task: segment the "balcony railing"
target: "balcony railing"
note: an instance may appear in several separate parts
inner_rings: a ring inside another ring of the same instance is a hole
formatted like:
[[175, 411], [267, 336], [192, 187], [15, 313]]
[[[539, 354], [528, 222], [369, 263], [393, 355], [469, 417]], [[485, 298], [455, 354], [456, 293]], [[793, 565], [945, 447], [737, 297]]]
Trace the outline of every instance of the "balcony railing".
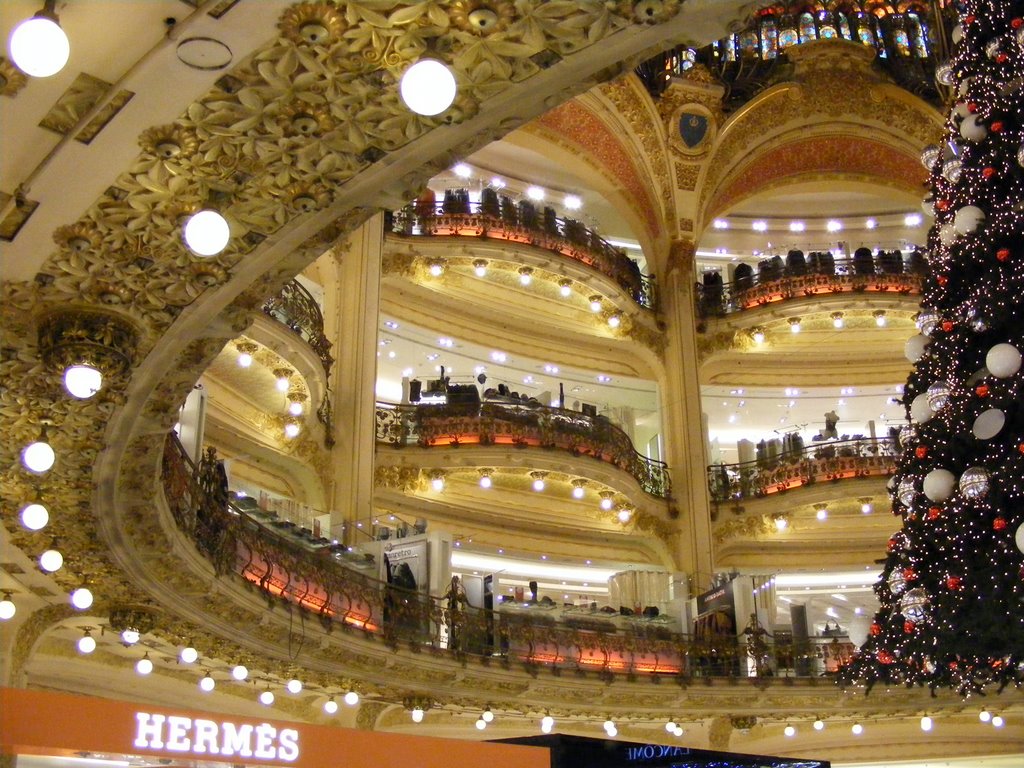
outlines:
[[865, 438], [812, 444], [801, 449], [744, 463], [712, 465], [706, 468], [711, 500], [717, 505], [764, 497], [821, 481], [835, 481], [843, 479], [890, 475], [894, 472], [897, 452], [895, 441], [890, 438], [869, 439]]
[[316, 413], [325, 430], [324, 442], [327, 447], [332, 447], [334, 443], [330, 383], [330, 373], [334, 360], [331, 354], [332, 345], [324, 332], [324, 318], [319, 304], [309, 291], [296, 280], [291, 280], [283, 286], [279, 294], [268, 299], [263, 306], [264, 313], [287, 327], [305, 341], [320, 359], [328, 386]]
[[674, 675], [683, 683], [692, 677], [748, 677], [759, 686], [781, 678], [832, 676], [853, 656], [853, 646], [843, 636], [817, 637], [795, 641], [758, 630], [747, 634], [693, 635], [674, 631], [679, 621], [665, 616], [621, 615], [615, 610], [561, 608], [546, 602], [502, 603], [498, 611], [471, 607], [460, 590], [436, 597], [374, 579], [376, 564], [363, 555], [360, 563], [350, 563], [342, 546], [301, 538], [283, 525], [265, 521], [231, 504], [222, 468], [211, 448], [197, 467], [191, 463], [173, 432], [166, 441], [162, 470], [165, 499], [179, 528], [211, 563], [218, 575], [237, 575], [270, 595], [294, 603], [318, 617], [327, 630], [342, 625], [384, 640], [392, 649], [429, 650], [456, 660], [510, 668], [514, 665], [533, 675], [543, 667], [604, 676], [647, 674]]
[[588, 455], [616, 466], [632, 475], [647, 494], [662, 498], [671, 498], [671, 483], [667, 464], [638, 454], [627, 434], [602, 416], [591, 416], [573, 410], [526, 404], [485, 402], [453, 405], [398, 405], [378, 403], [376, 410], [376, 439], [378, 443], [396, 446], [417, 445], [424, 447], [465, 444], [527, 446], [564, 449], [575, 455]]
[[777, 302], [819, 295], [872, 292], [908, 294], [920, 293], [926, 270], [924, 262], [914, 259], [905, 267], [901, 257], [887, 254], [887, 258], [859, 259], [835, 259], [828, 254], [808, 264], [784, 265], [780, 259], [761, 263], [759, 270], [744, 274], [741, 270], [732, 282], [721, 282], [721, 275], [716, 272], [705, 273], [702, 283], [698, 284], [698, 311], [701, 317], [720, 316]]
[[496, 195], [479, 202], [458, 198], [435, 202], [417, 202], [391, 214], [388, 228], [392, 233], [405, 236], [468, 236], [522, 243], [553, 252], [582, 263], [613, 280], [640, 306], [650, 310], [658, 308], [653, 276], [642, 274], [636, 262], [578, 221], [557, 217], [550, 207], [539, 212], [529, 201], [520, 201], [518, 205], [505, 195], [499, 200]]

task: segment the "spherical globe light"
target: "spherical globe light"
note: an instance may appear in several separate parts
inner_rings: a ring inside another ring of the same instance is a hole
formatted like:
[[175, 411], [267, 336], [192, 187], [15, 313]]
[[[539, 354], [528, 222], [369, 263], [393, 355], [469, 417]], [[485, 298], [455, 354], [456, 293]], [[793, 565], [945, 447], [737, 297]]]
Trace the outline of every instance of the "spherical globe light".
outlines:
[[55, 19], [41, 15], [37, 15], [20, 23], [13, 32], [9, 40], [9, 51], [12, 59], [19, 69], [32, 77], [49, 77], [61, 71], [68, 61], [70, 50], [68, 38]]
[[913, 363], [918, 361], [923, 355], [930, 341], [926, 335], [920, 334], [913, 336], [906, 342], [904, 352], [908, 361]]
[[50, 549], [43, 552], [39, 558], [39, 565], [42, 570], [50, 573], [55, 572], [61, 568], [63, 564], [63, 557], [61, 553], [54, 549]]
[[48, 511], [43, 505], [36, 503], [32, 503], [23, 508], [21, 512], [21, 519], [22, 523], [27, 529], [35, 531], [40, 530], [46, 526], [48, 522]]
[[153, 670], [153, 662], [146, 655], [136, 663], [136, 669], [137, 673], [144, 676], [150, 674]]
[[489, 709], [485, 709], [481, 716], [481, 718], [484, 722], [489, 723], [493, 721], [494, 715], [492, 711], [488, 708]]
[[420, 707], [415, 707], [411, 712], [411, 719], [416, 723], [420, 723], [424, 718], [424, 710]]
[[248, 676], [248, 672], [247, 668], [243, 665], [236, 665], [232, 670], [231, 674], [233, 678], [237, 681], [244, 681]]
[[999, 728], [1003, 727], [1005, 723], [1003, 717], [998, 715], [994, 715], [991, 719], [991, 723], [994, 727]]
[[53, 465], [55, 461], [55, 454], [51, 446], [44, 440], [40, 440], [30, 444], [23, 449], [22, 454], [22, 460], [24, 465], [31, 471], [38, 473], [42, 473], [48, 471]]
[[985, 364], [990, 373], [997, 378], [1007, 378], [1012, 376], [1020, 370], [1022, 362], [1022, 356], [1020, 351], [1012, 345], [1007, 343], [1001, 343], [992, 347], [986, 355]]
[[824, 729], [825, 723], [819, 718], [814, 721], [813, 726], [814, 730], [820, 731]]
[[260, 703], [266, 706], [269, 706], [273, 704], [275, 700], [275, 696], [273, 692], [268, 689], [260, 693], [259, 698]]
[[4, 594], [3, 598], [0, 602], [0, 619], [5, 621], [11, 619], [16, 613], [16, 606], [9, 594]]
[[89, 365], [76, 365], [67, 367], [64, 374], [64, 388], [74, 397], [80, 399], [87, 399], [93, 397], [102, 387], [102, 373], [97, 369]]
[[421, 59], [406, 70], [400, 81], [400, 94], [403, 101], [409, 109], [418, 114], [426, 116], [436, 115], [448, 109], [454, 101], [457, 90], [456, 80], [452, 72], [442, 62], [432, 59]]
[[230, 228], [226, 220], [219, 212], [209, 209], [200, 211], [189, 218], [184, 227], [184, 238], [187, 246], [195, 253], [200, 256], [208, 257], [217, 255], [226, 247], [230, 239]]
[[296, 694], [300, 693], [303, 687], [302, 682], [297, 679], [290, 679], [286, 685], [286, 689], [287, 689], [289, 693]]
[[96, 640], [87, 631], [77, 642], [77, 648], [80, 653], [85, 654], [89, 654], [96, 650]]
[[121, 632], [121, 640], [127, 645], [133, 645], [139, 642], [141, 636], [139, 630], [132, 628], [127, 628]]
[[915, 397], [911, 403], [910, 414], [912, 419], [918, 423], [925, 423], [933, 417], [934, 413], [929, 403], [929, 398], [927, 393], [921, 393]]
[[200, 689], [205, 692], [211, 692], [215, 687], [216, 683], [214, 679], [208, 673], [200, 680], [199, 685]]
[[932, 470], [925, 476], [922, 487], [923, 492], [931, 501], [939, 503], [943, 502], [949, 499], [956, 485], [956, 479], [952, 472], [948, 470], [939, 468]]
[[198, 659], [199, 655], [197, 650], [191, 646], [187, 646], [180, 651], [180, 659], [183, 663], [190, 664], [195, 663]]
[[925, 715], [921, 718], [920, 725], [922, 731], [931, 731], [933, 726], [933, 722], [930, 716]]
[[795, 727], [791, 725], [787, 725], [784, 729], [784, 735], [787, 737], [791, 737], [795, 735], [796, 731]]
[[71, 593], [70, 600], [73, 606], [79, 610], [85, 610], [92, 606], [93, 602], [93, 596], [90, 590], [86, 588], [78, 588]]
[[338, 705], [336, 701], [332, 698], [326, 701], [323, 706], [325, 713], [332, 715], [338, 711]]
[[676, 727], [676, 723], [671, 720], [666, 723], [665, 728], [666, 732], [672, 733]]
[[859, 723], [855, 723], [851, 728], [851, 732], [855, 735], [861, 735], [863, 731], [863, 726]]
[[479, 730], [483, 730], [487, 727], [487, 723], [481, 718], [475, 722], [475, 727]]
[[541, 728], [542, 732], [546, 734], [551, 732], [553, 728], [554, 724], [554, 718], [549, 715], [546, 716], [541, 719]]
[[348, 691], [344, 696], [344, 701], [346, 705], [351, 706], [355, 706], [359, 701], [359, 696], [357, 692], [353, 691]]

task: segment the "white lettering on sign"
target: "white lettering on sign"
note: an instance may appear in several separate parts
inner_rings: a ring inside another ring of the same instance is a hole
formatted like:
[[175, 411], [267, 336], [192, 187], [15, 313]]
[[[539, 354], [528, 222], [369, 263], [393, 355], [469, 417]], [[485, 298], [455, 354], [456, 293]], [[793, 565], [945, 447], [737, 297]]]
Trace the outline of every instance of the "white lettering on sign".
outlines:
[[286, 728], [279, 730], [266, 722], [256, 726], [225, 721], [219, 723], [211, 720], [141, 712], [136, 712], [136, 734], [134, 745], [137, 749], [160, 750], [197, 754], [208, 754], [293, 762], [300, 756], [298, 730]]

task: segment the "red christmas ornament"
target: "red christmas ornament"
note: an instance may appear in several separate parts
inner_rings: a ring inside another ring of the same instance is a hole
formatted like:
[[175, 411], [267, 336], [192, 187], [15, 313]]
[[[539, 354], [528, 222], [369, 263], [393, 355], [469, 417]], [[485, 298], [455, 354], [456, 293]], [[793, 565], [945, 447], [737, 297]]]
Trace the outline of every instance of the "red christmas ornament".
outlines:
[[1013, 19], [1012, 19], [1010, 24], [1012, 29], [1017, 29], [1024, 23], [1024, 19], [1018, 17]]
[[903, 570], [903, 575], [906, 580], [915, 580], [917, 577], [916, 571], [912, 567], [908, 567]]
[[1024, 442], [1023, 442], [1018, 445], [1018, 449], [1019, 453], [1024, 454]]
[[1004, 248], [997, 249], [996, 257], [1000, 262], [1004, 262], [1008, 260], [1011, 254], [1009, 248]]
[[929, 520], [933, 520], [938, 518], [941, 514], [941, 510], [937, 507], [932, 507], [928, 509], [927, 518]]
[[952, 331], [954, 327], [954, 322], [946, 320], [941, 323], [941, 327], [944, 332], [948, 333]]
[[996, 63], [1005, 63], [1008, 59], [1008, 55], [1004, 52], [1000, 52], [996, 57]]
[[926, 458], [928, 451], [927, 446], [923, 445], [919, 445], [915, 450], [915, 455], [918, 459], [922, 459]]
[[904, 623], [903, 627], [904, 633], [909, 634], [915, 630], [916, 626], [914, 622], [908, 620]]
[[874, 622], [870, 625], [869, 632], [872, 636], [876, 636], [881, 634], [881, 626], [876, 622]]
[[959, 664], [955, 661], [951, 661], [950, 663], [949, 661], [948, 667], [951, 669], [957, 669], [958, 665]]
[[975, 21], [976, 17], [974, 14], [969, 14], [964, 17], [963, 22], [966, 25], [971, 24]]
[[939, 275], [935, 278], [938, 285], [942, 287], [946, 286], [949, 278], [945, 275]]
[[946, 587], [951, 590], [959, 590], [961, 583], [961, 577], [955, 576], [949, 576], [946, 580]]
[[979, 384], [975, 389], [976, 395], [982, 398], [988, 397], [989, 392], [989, 386], [986, 384]]
[[968, 102], [967, 107], [968, 111], [973, 114], [977, 112], [977, 104], [973, 102]]
[[995, 168], [989, 166], [984, 168], [982, 172], [983, 179], [989, 179], [993, 177], [996, 173]]
[[1003, 531], [1007, 526], [1007, 522], [1005, 518], [1001, 517], [997, 517], [993, 522], [993, 529], [997, 531]]
[[1003, 131], [1004, 125], [1002, 121], [994, 121], [990, 126], [990, 130], [994, 133], [999, 133]]
[[950, 201], [947, 199], [940, 199], [935, 202], [935, 206], [937, 210], [941, 211], [945, 211], [949, 209], [950, 205]]
[[895, 660], [893, 656], [888, 651], [884, 650], [880, 650], [877, 655], [878, 661], [882, 664], [887, 665], [891, 665]]

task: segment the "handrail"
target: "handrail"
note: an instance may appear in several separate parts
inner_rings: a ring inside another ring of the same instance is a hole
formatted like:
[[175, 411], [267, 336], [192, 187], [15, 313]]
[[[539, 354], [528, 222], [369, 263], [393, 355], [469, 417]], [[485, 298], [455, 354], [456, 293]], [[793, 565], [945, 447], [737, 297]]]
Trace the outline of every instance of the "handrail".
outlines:
[[671, 499], [671, 481], [667, 465], [637, 453], [628, 435], [604, 417], [593, 417], [574, 410], [522, 403], [485, 401], [481, 403], [437, 405], [406, 405], [378, 403], [376, 409], [376, 442], [395, 446], [418, 445], [423, 447], [471, 444], [489, 445], [502, 444], [520, 447], [535, 446], [567, 450], [574, 455], [588, 455], [616, 466], [632, 475], [646, 493], [659, 498]]
[[582, 263], [615, 281], [640, 307], [656, 311], [657, 303], [654, 276], [642, 274], [636, 262], [578, 221], [556, 217], [551, 208], [540, 212], [530, 203], [522, 201], [518, 207], [506, 196], [499, 201], [496, 197], [488, 203], [462, 200], [456, 206], [451, 201], [417, 202], [391, 213], [388, 229], [394, 234], [405, 236], [471, 236], [524, 243], [556, 253]]
[[763, 497], [813, 483], [819, 480], [838, 480], [848, 478], [891, 475], [894, 471], [897, 448], [893, 438], [862, 438], [818, 443], [783, 452], [775, 456], [763, 456], [757, 460], [740, 463], [711, 465], [707, 467], [707, 477], [712, 503], [719, 504]]
[[624, 616], [588, 609], [559, 609], [545, 602], [504, 604], [496, 611], [469, 606], [464, 592], [457, 590], [440, 597], [387, 584], [345, 563], [338, 545], [314, 547], [231, 505], [222, 466], [211, 448], [197, 465], [192, 464], [174, 433], [168, 434], [161, 471], [165, 499], [178, 526], [220, 575], [238, 575], [271, 597], [289, 601], [315, 614], [328, 630], [340, 624], [382, 639], [395, 650], [404, 644], [412, 650], [428, 648], [457, 660], [510, 668], [514, 663], [533, 675], [541, 666], [580, 673], [593, 672], [610, 680], [615, 674], [669, 674], [684, 681], [692, 677], [753, 677], [756, 684], [764, 686], [779, 678], [833, 676], [851, 660], [855, 647], [844, 637], [834, 636], [792, 640], [779, 634], [773, 639], [761, 630], [739, 634], [695, 635], [676, 631], [669, 617]]
[[722, 316], [775, 302], [818, 295], [848, 292], [885, 292], [902, 294], [921, 293], [926, 266], [912, 261], [909, 271], [889, 260], [866, 261], [855, 259], [835, 259], [831, 257], [811, 266], [787, 267], [780, 264], [762, 263], [760, 269], [746, 277], [740, 277], [730, 282], [720, 282], [718, 273], [705, 273], [704, 282], [698, 284], [697, 310], [701, 317]]

